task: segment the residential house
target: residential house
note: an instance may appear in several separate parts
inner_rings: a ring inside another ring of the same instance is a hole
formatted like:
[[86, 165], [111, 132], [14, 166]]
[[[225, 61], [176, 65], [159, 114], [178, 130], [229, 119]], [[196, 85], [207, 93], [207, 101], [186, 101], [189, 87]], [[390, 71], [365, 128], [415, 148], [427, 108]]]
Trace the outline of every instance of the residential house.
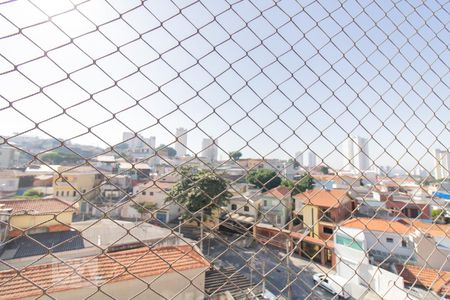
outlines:
[[[53, 178], [53, 196], [71, 202], [76, 202], [82, 200], [95, 201], [100, 193], [100, 185], [104, 178], [104, 174], [89, 166], [79, 166], [77, 167], [59, 167]], [[89, 204], [82, 201], [79, 208], [81, 212], [90, 212]]]
[[271, 224], [279, 228], [283, 228], [288, 222], [291, 218], [292, 208], [293, 204], [291, 194], [291, 190], [288, 188], [283, 186], [279, 186], [261, 194], [260, 198], [261, 204], [260, 209], [262, 222], [266, 223]]
[[121, 217], [129, 219], [138, 219], [143, 216], [133, 207], [136, 203], [147, 203], [155, 205], [155, 216], [157, 220], [164, 223], [177, 220], [180, 215], [182, 209], [181, 206], [173, 202], [168, 203], [165, 201], [169, 192], [175, 184], [174, 182], [160, 181], [150, 181], [144, 184], [140, 184], [134, 187], [132, 201], [128, 201], [125, 205], [122, 206], [121, 213]]
[[445, 271], [450, 271], [450, 262], [448, 258], [450, 254], [450, 240], [449, 233], [450, 225], [440, 225], [422, 222], [417, 220], [399, 219], [388, 220], [364, 218], [353, 218], [340, 224], [339, 231], [335, 237], [335, 243], [343, 242], [348, 244], [352, 240], [360, 241], [358, 247], [365, 251], [366, 255], [372, 263], [378, 262], [391, 263], [407, 263], [433, 269], [441, 269]]
[[240, 192], [232, 191], [233, 196], [230, 199], [226, 206], [222, 208], [223, 213], [220, 219], [220, 229], [227, 231], [244, 234], [252, 226], [259, 221], [260, 213], [260, 208], [262, 201], [260, 198], [260, 191], [251, 189], [247, 191], [245, 187]]
[[182, 245], [157, 248], [150, 251], [148, 247], [143, 247], [127, 250], [69, 260], [61, 262], [29, 266], [21, 270], [9, 270], [0, 272], [0, 298], [15, 299], [35, 299], [47, 295], [53, 299], [104, 299], [106, 295], [115, 299], [187, 299], [200, 300], [204, 299], [205, 272], [209, 268], [209, 264], [196, 248], [190, 245]]
[[325, 240], [330, 239], [338, 223], [350, 217], [351, 213], [354, 208], [354, 201], [349, 197], [346, 189], [333, 189], [329, 190], [316, 188], [316, 189], [309, 190], [294, 196], [295, 202], [295, 213], [299, 219], [303, 220], [303, 224], [309, 231], [309, 235], [313, 237]]
[[16, 199], [0, 200], [0, 208], [10, 210], [8, 222], [9, 226], [8, 231], [8, 236], [13, 237], [22, 235], [25, 231], [28, 234], [47, 232], [64, 231], [69, 230], [69, 226], [72, 220], [74, 210], [68, 203], [56, 198], [44, 198], [42, 199]]
[[[416, 268], [411, 266], [416, 266], [423, 270], [431, 270], [435, 273], [447, 271], [450, 266], [448, 261], [449, 249], [448, 227], [433, 224], [429, 224], [414, 220], [388, 220], [364, 218], [354, 218], [341, 223], [334, 236], [334, 246], [336, 258], [336, 274], [349, 280], [352, 284], [355, 291], [364, 292], [369, 286], [377, 293], [388, 299], [403, 299], [407, 297], [404, 288], [404, 283], [411, 283], [412, 275], [408, 271], [404, 273], [398, 269], [399, 265], [407, 270]], [[356, 298], [361, 295], [357, 293], [351, 295]], [[437, 283], [438, 277], [431, 280]], [[442, 288], [442, 283], [437, 291]]]
[[94, 158], [93, 158], [91, 162], [93, 166], [97, 169], [101, 171], [108, 172], [114, 172], [117, 168], [118, 163], [113, 155], [100, 155]]
[[149, 165], [146, 163], [135, 163], [133, 164], [128, 162], [122, 161], [119, 162], [118, 172], [119, 174], [126, 175], [130, 176], [133, 180], [141, 181], [144, 180], [148, 180], [150, 177], [150, 173], [151, 169]]
[[427, 204], [420, 203], [416, 203], [413, 201], [397, 201], [391, 200], [385, 202], [385, 207], [390, 210], [391, 216], [396, 217], [403, 217], [415, 219], [419, 219], [430, 220], [432, 219], [431, 206]]
[[132, 180], [130, 176], [126, 175], [107, 174], [105, 177], [105, 181], [101, 184], [100, 190], [104, 201], [109, 202], [116, 202], [122, 199], [127, 195], [132, 192]]
[[[0, 250], [0, 259], [8, 263], [0, 265], [0, 270], [10, 269], [12, 265], [15, 268], [22, 268], [31, 264], [39, 262], [39, 264], [49, 263], [58, 260], [56, 259], [65, 260], [101, 254], [104, 251], [113, 252], [141, 247], [147, 245], [153, 249], [160, 247], [182, 245], [187, 244], [188, 240], [186, 238], [182, 239], [175, 233], [168, 229], [146, 223], [137, 223], [127, 221], [106, 219], [93, 219], [86, 221], [74, 222], [70, 223], [69, 220], [65, 220], [67, 227], [60, 231], [49, 231], [37, 233], [32, 233], [12, 238], [4, 242]], [[48, 249], [51, 249], [52, 255], [48, 255]]]

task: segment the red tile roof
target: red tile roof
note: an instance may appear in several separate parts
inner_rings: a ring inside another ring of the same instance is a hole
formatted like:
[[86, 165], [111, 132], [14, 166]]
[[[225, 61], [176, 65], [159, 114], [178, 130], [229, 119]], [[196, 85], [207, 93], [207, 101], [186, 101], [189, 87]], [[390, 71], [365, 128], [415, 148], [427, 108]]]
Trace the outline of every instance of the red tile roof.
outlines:
[[60, 213], [64, 211], [74, 211], [74, 208], [67, 203], [62, 200], [55, 198], [41, 198], [37, 199], [14, 199], [0, 200], [0, 206], [3, 208], [12, 208], [12, 213], [14, 214], [27, 212], [29, 214], [33, 215], [52, 214], [56, 214]]
[[286, 197], [286, 196], [290, 195], [291, 190], [289, 188], [282, 186], [278, 186], [262, 194], [267, 197], [274, 197], [278, 199], [279, 200], [285, 199]]
[[312, 189], [314, 190], [309, 190], [299, 194], [295, 195], [294, 198], [301, 201], [306, 205], [312, 205], [327, 208], [333, 208], [338, 207], [345, 203], [349, 201], [350, 199], [347, 194], [347, 189], [333, 189], [329, 190], [323, 189]]
[[69, 260], [64, 263], [47, 264], [28, 267], [20, 271], [10, 270], [0, 272], [0, 299], [17, 299], [25, 297], [37, 297], [42, 295], [44, 290], [49, 294], [62, 291], [94, 286], [100, 286], [112, 282], [155, 276], [169, 272], [188, 270], [209, 267], [209, 263], [196, 251], [189, 245], [152, 249], [146, 247], [130, 250], [111, 253], [94, 257], [87, 257], [79, 259]]
[[348, 227], [360, 229], [364, 230], [384, 232], [391, 232], [401, 234], [409, 233], [412, 227], [402, 222], [386, 220], [384, 219], [357, 218], [355, 218], [344, 221], [339, 227]]
[[409, 265], [396, 265], [397, 272], [403, 277], [405, 282], [412, 285], [419, 285], [432, 290], [439, 294], [450, 295], [450, 272], [436, 270], [427, 268], [423, 268], [419, 266]]
[[425, 223], [417, 220], [407, 220], [403, 219], [399, 220], [372, 219], [368, 218], [354, 218], [349, 220], [344, 221], [340, 226], [343, 227], [349, 227], [372, 231], [387, 232], [402, 234], [413, 232], [416, 230], [419, 230], [424, 233], [436, 237], [448, 237], [449, 233], [450, 225], [441, 225]]

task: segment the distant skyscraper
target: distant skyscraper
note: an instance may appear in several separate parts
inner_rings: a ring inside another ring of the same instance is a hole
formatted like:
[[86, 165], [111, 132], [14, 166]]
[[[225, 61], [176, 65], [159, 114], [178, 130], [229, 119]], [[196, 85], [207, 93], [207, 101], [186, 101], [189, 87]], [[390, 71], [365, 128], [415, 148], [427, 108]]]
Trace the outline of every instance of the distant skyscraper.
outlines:
[[299, 151], [295, 153], [295, 159], [300, 166], [304, 165], [303, 164], [303, 152], [301, 151]]
[[435, 149], [435, 157], [436, 161], [435, 162], [434, 177], [437, 179], [444, 179], [449, 177], [450, 173], [450, 151], [446, 150]]
[[218, 151], [217, 145], [218, 143], [217, 138], [214, 142], [212, 139], [208, 138], [204, 138], [202, 141], [202, 151], [201, 156], [206, 158], [208, 162], [213, 162], [217, 161]]
[[187, 151], [186, 147], [187, 143], [187, 129], [183, 128], [177, 128], [176, 131], [176, 136], [178, 140], [175, 145], [175, 149], [178, 157], [186, 156], [186, 151]]
[[343, 144], [344, 165], [344, 169], [355, 173], [359, 173], [364, 172], [369, 170], [370, 166], [370, 160], [368, 155], [369, 153], [368, 140], [364, 138], [352, 135], [346, 139]]
[[311, 168], [313, 168], [317, 166], [317, 158], [315, 154], [311, 151], [308, 151], [307, 155], [304, 158], [303, 162], [303, 166]]
[[155, 149], [156, 143], [156, 138], [155, 136], [151, 136], [148, 138], [144, 138], [144, 140], [147, 145], [144, 146], [148, 147], [150, 146], [153, 149]]

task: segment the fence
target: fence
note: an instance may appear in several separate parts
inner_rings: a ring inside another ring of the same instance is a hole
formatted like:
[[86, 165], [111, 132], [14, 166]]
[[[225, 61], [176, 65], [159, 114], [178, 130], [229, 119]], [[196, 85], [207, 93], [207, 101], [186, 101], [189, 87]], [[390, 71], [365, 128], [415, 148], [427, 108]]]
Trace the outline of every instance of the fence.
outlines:
[[450, 110], [448, 78], [448, 1], [328, 1], [180, 0], [162, 1], [72, 0], [56, 1], [20, 0], [0, 2], [0, 208], [2, 212], [0, 291], [1, 298], [108, 299], [326, 299], [341, 296], [359, 299], [436, 299], [449, 297], [450, 281], [448, 214], [450, 155]]

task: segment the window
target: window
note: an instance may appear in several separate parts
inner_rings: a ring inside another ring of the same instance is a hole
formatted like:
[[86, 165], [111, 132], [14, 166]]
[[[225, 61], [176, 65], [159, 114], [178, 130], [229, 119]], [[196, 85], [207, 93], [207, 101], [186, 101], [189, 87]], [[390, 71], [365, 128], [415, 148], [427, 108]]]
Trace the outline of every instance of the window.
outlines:
[[333, 234], [333, 228], [329, 227], [323, 227], [323, 233], [328, 234]]
[[56, 196], [59, 196], [59, 191], [56, 191]]
[[72, 196], [75, 197], [76, 195], [76, 191], [73, 191]]
[[386, 238], [386, 242], [389, 243], [393, 243], [393, 238]]
[[249, 207], [248, 206], [244, 206], [244, 210], [245, 212], [249, 212]]
[[149, 192], [149, 195], [152, 196], [154, 195], [154, 192], [150, 191], [152, 192]]
[[231, 206], [231, 210], [236, 210], [237, 209], [237, 205], [236, 204], [232, 204]]
[[405, 248], [407, 247], [407, 241], [403, 239], [402, 238], [401, 246]]
[[142, 195], [146, 196], [144, 195], [146, 195], [146, 191], [142, 191]]
[[268, 202], [267, 204], [267, 200], [264, 200], [263, 202], [263, 206], [267, 206]]

